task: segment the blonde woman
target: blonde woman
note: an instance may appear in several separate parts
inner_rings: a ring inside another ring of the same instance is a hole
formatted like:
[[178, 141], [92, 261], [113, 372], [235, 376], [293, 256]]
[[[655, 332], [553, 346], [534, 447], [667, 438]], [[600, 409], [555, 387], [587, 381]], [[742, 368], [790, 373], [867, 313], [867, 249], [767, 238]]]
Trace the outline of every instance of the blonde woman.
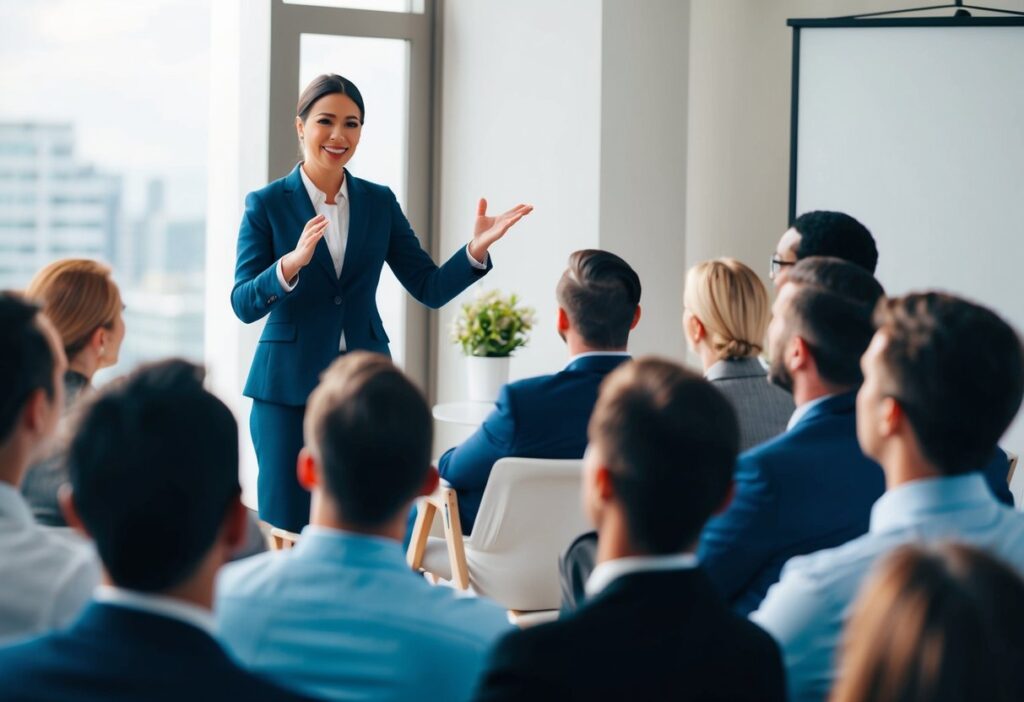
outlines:
[[1009, 701], [1023, 699], [1024, 678], [1019, 671], [1024, 660], [1024, 582], [1017, 573], [988, 554], [969, 546], [948, 544], [940, 547], [904, 546], [888, 556], [859, 594], [845, 632], [837, 682], [830, 697], [831, 702], [955, 702], [963, 700]]
[[733, 258], [720, 258], [698, 264], [688, 271], [685, 282], [683, 328], [690, 349], [699, 356], [707, 379], [730, 400], [739, 417], [741, 452], [783, 432], [794, 409], [792, 395], [768, 382], [766, 370], [760, 360], [770, 316], [770, 305], [767, 289], [753, 270]]
[[[91, 389], [93, 376], [97, 370], [116, 364], [126, 329], [122, 315], [123, 305], [119, 289], [112, 279], [110, 268], [99, 262], [87, 259], [62, 259], [47, 265], [33, 278], [25, 291], [26, 296], [38, 302], [59, 333], [68, 359], [68, 369], [64, 376], [65, 400], [65, 416], [70, 412], [82, 394]], [[29, 470], [22, 484], [22, 490], [38, 522], [53, 526], [65, 526], [64, 520], [57, 503], [57, 489], [68, 479], [62, 452], [55, 451], [54, 455]]]

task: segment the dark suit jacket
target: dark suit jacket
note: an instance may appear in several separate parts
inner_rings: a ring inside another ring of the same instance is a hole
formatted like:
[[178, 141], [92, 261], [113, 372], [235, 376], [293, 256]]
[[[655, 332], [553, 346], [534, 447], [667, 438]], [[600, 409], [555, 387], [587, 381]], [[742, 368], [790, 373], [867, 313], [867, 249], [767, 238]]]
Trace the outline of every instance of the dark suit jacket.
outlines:
[[525, 379], [505, 385], [500, 392], [495, 409], [476, 432], [462, 444], [443, 453], [438, 465], [441, 476], [457, 490], [462, 529], [465, 534], [471, 533], [482, 495], [494, 463], [504, 457], [563, 459], [577, 459], [582, 457], [587, 443], [587, 425], [595, 403], [600, 383], [608, 373], [629, 357], [622, 355], [601, 354], [578, 358], [556, 374]]
[[341, 277], [337, 276], [326, 242], [319, 241], [310, 264], [301, 271], [296, 288], [288, 294], [280, 284], [276, 269], [279, 258], [293, 250], [304, 227], [316, 215], [297, 166], [289, 175], [247, 195], [239, 233], [235, 279], [230, 301], [237, 317], [248, 324], [270, 314], [259, 341], [244, 391], [245, 396], [279, 404], [302, 406], [318, 381], [319, 375], [338, 355], [340, 336], [344, 330], [347, 348], [389, 353], [387, 336], [376, 306], [376, 292], [380, 274], [385, 261], [405, 288], [421, 303], [434, 308], [444, 305], [487, 272], [473, 268], [462, 248], [439, 269], [422, 248], [390, 189], [352, 176], [346, 171], [349, 199], [349, 228]]
[[286, 702], [308, 699], [245, 672], [229, 659], [216, 641], [203, 631], [180, 621], [116, 605], [92, 603], [69, 629], [44, 636], [0, 651], [0, 699], [11, 701], [96, 702], [191, 702], [231, 700], [277, 701]]
[[499, 642], [486, 669], [476, 699], [486, 701], [545, 699], [572, 700], [747, 700], [765, 702], [785, 699], [785, 686], [780, 652], [771, 637], [752, 623], [731, 613], [700, 569], [627, 574], [611, 582], [604, 591], [567, 619], [511, 633]]
[[[725, 512], [709, 521], [701, 536], [698, 555], [713, 582], [738, 612], [744, 615], [756, 609], [790, 557], [838, 546], [867, 532], [872, 506], [885, 490], [883, 469], [861, 453], [856, 434], [855, 392], [829, 398], [811, 409], [790, 431], [740, 455], [735, 472], [735, 497]], [[996, 448], [991, 462], [983, 469], [991, 489], [1001, 501], [1013, 504], [1006, 481], [1008, 463], [1004, 454]]]

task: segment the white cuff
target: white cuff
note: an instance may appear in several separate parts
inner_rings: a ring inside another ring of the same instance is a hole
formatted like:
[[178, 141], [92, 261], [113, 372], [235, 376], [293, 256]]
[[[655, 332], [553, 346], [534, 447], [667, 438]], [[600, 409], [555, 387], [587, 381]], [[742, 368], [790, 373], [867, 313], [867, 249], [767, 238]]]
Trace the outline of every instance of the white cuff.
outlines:
[[472, 267], [482, 270], [487, 270], [487, 263], [489, 259], [489, 252], [486, 260], [482, 263], [476, 260], [469, 251], [469, 245], [467, 245], [465, 249], [467, 257]]
[[277, 277], [280, 284], [286, 293], [292, 292], [297, 284], [298, 274], [294, 277], [294, 281], [291, 285], [285, 278], [283, 272], [283, 268], [282, 259], [279, 259], [276, 267]]

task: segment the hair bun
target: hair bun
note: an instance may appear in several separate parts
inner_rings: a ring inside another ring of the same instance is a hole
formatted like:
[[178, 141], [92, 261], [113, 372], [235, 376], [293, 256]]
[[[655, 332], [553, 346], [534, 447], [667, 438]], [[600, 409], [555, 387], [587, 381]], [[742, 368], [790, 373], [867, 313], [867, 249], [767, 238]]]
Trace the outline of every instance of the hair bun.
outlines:
[[761, 346], [744, 340], [732, 339], [725, 344], [723, 351], [726, 357], [731, 358], [743, 358], [754, 355], [761, 350]]

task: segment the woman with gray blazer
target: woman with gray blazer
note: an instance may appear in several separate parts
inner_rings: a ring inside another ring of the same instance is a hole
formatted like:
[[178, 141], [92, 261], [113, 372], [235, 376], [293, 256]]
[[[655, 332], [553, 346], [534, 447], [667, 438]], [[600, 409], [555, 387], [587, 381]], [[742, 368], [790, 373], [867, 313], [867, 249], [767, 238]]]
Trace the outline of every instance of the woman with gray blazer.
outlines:
[[794, 410], [794, 403], [791, 394], [769, 382], [766, 368], [759, 358], [770, 317], [770, 307], [767, 289], [754, 271], [736, 259], [722, 258], [700, 263], [689, 270], [685, 281], [683, 327], [689, 348], [700, 357], [706, 378], [729, 399], [737, 413], [740, 429], [740, 449], [744, 451], [783, 432]]

